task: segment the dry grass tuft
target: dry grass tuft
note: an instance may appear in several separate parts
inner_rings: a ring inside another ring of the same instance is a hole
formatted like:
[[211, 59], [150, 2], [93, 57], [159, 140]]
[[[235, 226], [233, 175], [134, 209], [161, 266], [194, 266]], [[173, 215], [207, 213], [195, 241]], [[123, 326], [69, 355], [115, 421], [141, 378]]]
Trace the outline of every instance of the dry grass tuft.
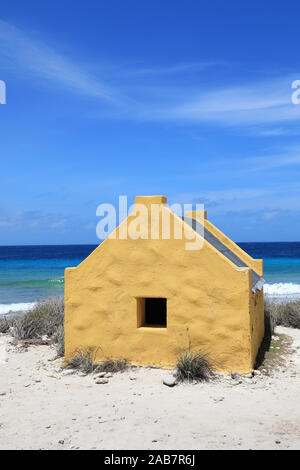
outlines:
[[124, 372], [129, 366], [128, 361], [125, 359], [118, 359], [114, 360], [114, 359], [109, 358], [104, 361], [100, 362], [97, 366], [95, 372], [110, 372], [108, 373]]
[[64, 319], [64, 301], [62, 296], [54, 296], [42, 301], [38, 302], [33, 309], [22, 315], [15, 317], [12, 334], [17, 340], [25, 340], [41, 338], [42, 336], [46, 335], [50, 338], [55, 338], [58, 328], [63, 325]]
[[111, 373], [124, 372], [129, 366], [129, 365], [126, 359], [114, 359], [108, 358], [104, 361], [98, 362], [95, 361], [97, 351], [93, 348], [88, 347], [86, 348], [78, 348], [75, 352], [73, 356], [67, 361], [65, 367], [71, 369], [76, 369], [87, 374], [92, 373], [98, 373], [102, 372]]
[[10, 328], [11, 324], [9, 320], [4, 316], [2, 317], [1, 315], [0, 320], [0, 333], [2, 333], [4, 334], [8, 332]]
[[279, 302], [272, 302], [266, 299], [265, 304], [265, 310], [266, 320], [269, 320], [271, 327], [272, 334], [274, 333], [275, 325], [280, 325], [293, 328], [300, 329], [300, 301], [292, 301], [283, 303]]
[[274, 308], [274, 304], [270, 302], [266, 300], [265, 299], [264, 306], [265, 327], [265, 328], [270, 336], [270, 337], [274, 334], [276, 323], [276, 313]]
[[72, 357], [66, 363], [65, 367], [69, 369], [76, 369], [87, 374], [91, 373], [95, 370], [98, 365], [95, 361], [96, 351], [94, 348], [87, 347], [89, 348], [81, 348], [77, 349]]
[[[57, 356], [64, 356], [64, 300], [62, 296], [53, 296], [37, 303], [34, 308], [23, 314], [15, 316], [8, 321], [12, 336], [18, 341], [25, 342], [29, 344], [49, 344], [53, 343], [57, 345]], [[43, 336], [47, 336], [47, 340], [43, 339]]]
[[57, 356], [60, 357], [64, 357], [65, 353], [65, 342], [64, 325], [59, 325], [57, 329], [56, 333], [54, 337], [54, 341], [56, 344], [56, 348]]
[[210, 359], [207, 354], [205, 354], [200, 351], [194, 352], [183, 352], [179, 357], [176, 366], [176, 377], [179, 382], [192, 381], [207, 381], [212, 378], [213, 374], [213, 370], [212, 363]]

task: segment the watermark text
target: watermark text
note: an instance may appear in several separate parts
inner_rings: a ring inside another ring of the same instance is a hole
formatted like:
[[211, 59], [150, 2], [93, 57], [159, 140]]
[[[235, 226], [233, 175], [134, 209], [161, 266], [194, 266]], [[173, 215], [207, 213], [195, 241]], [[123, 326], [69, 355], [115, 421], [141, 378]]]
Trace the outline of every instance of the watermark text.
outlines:
[[2, 80], [0, 80], [0, 104], [6, 104], [6, 85], [4, 81]]
[[299, 104], [300, 102], [300, 80], [294, 80], [291, 87], [294, 89], [296, 89], [297, 90], [293, 92], [291, 98], [293, 104]]
[[204, 205], [180, 204], [176, 203], [171, 205], [155, 203], [136, 203], [128, 208], [127, 196], [119, 196], [118, 211], [114, 205], [106, 203], [98, 205], [96, 215], [102, 219], [97, 223], [96, 232], [97, 236], [101, 241], [106, 238], [122, 240], [128, 239], [135, 240], [139, 239], [150, 240], [185, 240], [185, 250], [198, 250], [202, 248], [204, 237]]

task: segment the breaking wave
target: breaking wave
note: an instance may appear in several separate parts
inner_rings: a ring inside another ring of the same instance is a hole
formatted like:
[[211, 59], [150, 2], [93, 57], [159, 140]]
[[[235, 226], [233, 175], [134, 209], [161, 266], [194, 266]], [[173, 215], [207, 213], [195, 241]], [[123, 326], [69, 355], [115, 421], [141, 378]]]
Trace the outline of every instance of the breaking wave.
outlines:
[[268, 297], [277, 298], [285, 298], [289, 299], [300, 298], [300, 284], [288, 283], [275, 283], [273, 284], [265, 284], [264, 287], [264, 292]]
[[26, 311], [31, 309], [34, 307], [35, 303], [31, 302], [32, 303], [20, 303], [4, 304], [0, 304], [0, 315], [4, 315], [9, 313], [16, 312]]

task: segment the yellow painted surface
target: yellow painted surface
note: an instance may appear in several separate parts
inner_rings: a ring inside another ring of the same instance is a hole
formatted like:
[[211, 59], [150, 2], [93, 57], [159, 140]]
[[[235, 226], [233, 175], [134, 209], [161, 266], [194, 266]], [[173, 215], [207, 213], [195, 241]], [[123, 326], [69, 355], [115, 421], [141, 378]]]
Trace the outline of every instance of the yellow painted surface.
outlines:
[[[97, 359], [126, 357], [132, 364], [157, 366], [167, 368], [173, 368], [179, 353], [187, 349], [196, 350], [200, 349], [209, 354], [214, 361], [217, 369], [222, 371], [245, 373], [252, 370], [263, 333], [263, 311], [261, 307], [262, 294], [255, 294], [261, 298], [256, 304], [251, 289], [251, 272], [249, 268], [239, 269], [205, 240], [201, 250], [186, 250], [186, 244], [190, 239], [176, 239], [176, 234], [186, 225], [166, 207], [166, 199], [159, 195], [154, 198], [136, 198], [137, 204], [160, 205], [157, 219], [158, 239], [149, 239], [151, 213], [141, 224], [141, 239], [118, 239], [118, 234], [127, 231], [135, 216], [131, 215], [88, 257], [76, 268], [67, 268], [65, 272], [65, 320], [66, 358], [70, 357], [77, 348], [90, 346], [97, 350]], [[167, 298], [167, 328], [142, 326], [143, 300], [147, 297]], [[171, 219], [170, 239], [162, 239], [161, 225], [164, 217]], [[186, 227], [186, 236], [200, 238], [191, 228]]]

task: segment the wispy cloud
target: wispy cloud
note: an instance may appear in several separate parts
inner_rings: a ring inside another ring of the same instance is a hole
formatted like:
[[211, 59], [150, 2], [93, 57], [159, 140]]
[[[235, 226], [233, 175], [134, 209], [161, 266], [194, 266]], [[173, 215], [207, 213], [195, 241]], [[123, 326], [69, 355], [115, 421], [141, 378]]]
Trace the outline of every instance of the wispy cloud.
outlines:
[[210, 207], [218, 206], [224, 203], [228, 203], [228, 202], [259, 198], [264, 196], [271, 191], [267, 189], [253, 188], [235, 188], [233, 189], [226, 189], [211, 191], [204, 191], [200, 193], [185, 193], [176, 195], [176, 197], [170, 198], [170, 203], [177, 202], [189, 204], [203, 203], [205, 206]]
[[150, 67], [142, 66], [131, 68], [126, 69], [126, 76], [158, 76], [178, 74], [187, 73], [193, 73], [205, 70], [217, 66], [224, 65], [224, 61], [204, 61], [202, 62], [184, 63], [174, 64], [166, 66], [158, 66], [154, 65]]
[[[271, 152], [267, 155], [262, 155], [254, 156], [242, 159], [239, 159], [239, 166], [238, 173], [260, 172], [265, 170], [269, 170], [292, 166], [298, 166], [300, 163], [300, 147], [294, 146], [296, 147], [284, 147], [280, 149], [280, 152]], [[228, 161], [228, 162], [232, 168], [232, 161]]]
[[59, 229], [65, 227], [65, 225], [71, 223], [71, 218], [63, 215], [51, 213], [47, 213], [39, 210], [33, 210], [29, 211], [20, 211], [13, 213], [4, 213], [0, 214], [0, 226], [2, 229], [7, 228], [11, 228], [21, 230], [25, 228], [30, 229], [40, 227], [38, 228], [53, 229]]
[[283, 155], [263, 157], [250, 160], [248, 162], [256, 165], [256, 170], [267, 170], [289, 166], [298, 165], [300, 164], [300, 151], [298, 154], [292, 155], [287, 154]]
[[[107, 104], [104, 111], [100, 107], [98, 116], [95, 112], [94, 117], [99, 117], [156, 122], [168, 121], [189, 123], [193, 125], [200, 123], [246, 129], [257, 127], [257, 134], [263, 136], [273, 136], [285, 135], [288, 123], [300, 121], [300, 105], [293, 104], [291, 100], [292, 93], [291, 84], [300, 75], [287, 76], [258, 81], [241, 80], [238, 84], [231, 86], [227, 75], [227, 85], [220, 85], [220, 79], [212, 81], [211, 67], [229, 67], [224, 62], [216, 60], [208, 61], [180, 62], [163, 66], [142, 64], [142, 66], [134, 67], [116, 65], [104, 73], [92, 74], [75, 61], [62, 55], [41, 41], [32, 38], [32, 34], [28, 34], [0, 19], [0, 57], [8, 59], [13, 66], [64, 87]], [[209, 80], [202, 79], [207, 70], [209, 74]]]
[[274, 126], [273, 128], [268, 126], [262, 125], [259, 127], [256, 126], [252, 128], [250, 127], [248, 130], [248, 134], [257, 137], [267, 137], [296, 136], [300, 135], [300, 130], [298, 125], [297, 122], [291, 123], [290, 121], [286, 123], [285, 122], [286, 126], [284, 127], [278, 127]]
[[112, 103], [115, 103], [117, 93], [110, 87], [103, 83], [83, 70], [68, 59], [57, 53], [43, 43], [30, 39], [28, 35], [9, 23], [0, 20], [0, 55], [8, 60], [15, 67], [19, 67], [40, 77], [45, 78], [70, 89], [76, 90], [82, 94]]
[[267, 81], [253, 83], [240, 86], [219, 89], [217, 88], [213, 90], [208, 88], [200, 90], [187, 91], [185, 99], [178, 103], [167, 107], [161, 106], [156, 108], [152, 104], [152, 115], [147, 109], [144, 114], [147, 119], [147, 111], [149, 118], [165, 120], [214, 123], [229, 126], [238, 126], [258, 124], [274, 123], [300, 120], [300, 105], [294, 105], [291, 100], [291, 89], [292, 77], [284, 77], [284, 78]]
[[275, 129], [270, 128], [272, 129], [255, 129], [250, 131], [250, 134], [257, 136], [268, 137], [280, 136], [289, 135], [297, 135], [290, 130], [281, 128], [273, 128]]
[[[188, 123], [192, 125], [203, 124], [211, 126], [218, 126], [251, 130], [261, 136], [267, 136], [298, 135], [298, 129], [291, 129], [291, 122], [295, 125], [300, 121], [300, 105], [293, 104], [291, 99], [292, 93], [291, 85], [295, 76], [287, 76], [261, 81], [245, 82], [234, 86], [215, 84], [210, 80], [204, 81], [202, 76], [201, 85], [197, 81], [197, 74], [194, 74], [192, 82], [188, 84], [178, 79], [160, 80], [158, 74], [150, 87], [143, 83], [144, 76], [142, 72], [139, 77], [136, 73], [132, 99], [133, 107], [129, 107], [124, 117], [149, 122], [161, 122]], [[177, 70], [174, 65], [173, 73]]]

